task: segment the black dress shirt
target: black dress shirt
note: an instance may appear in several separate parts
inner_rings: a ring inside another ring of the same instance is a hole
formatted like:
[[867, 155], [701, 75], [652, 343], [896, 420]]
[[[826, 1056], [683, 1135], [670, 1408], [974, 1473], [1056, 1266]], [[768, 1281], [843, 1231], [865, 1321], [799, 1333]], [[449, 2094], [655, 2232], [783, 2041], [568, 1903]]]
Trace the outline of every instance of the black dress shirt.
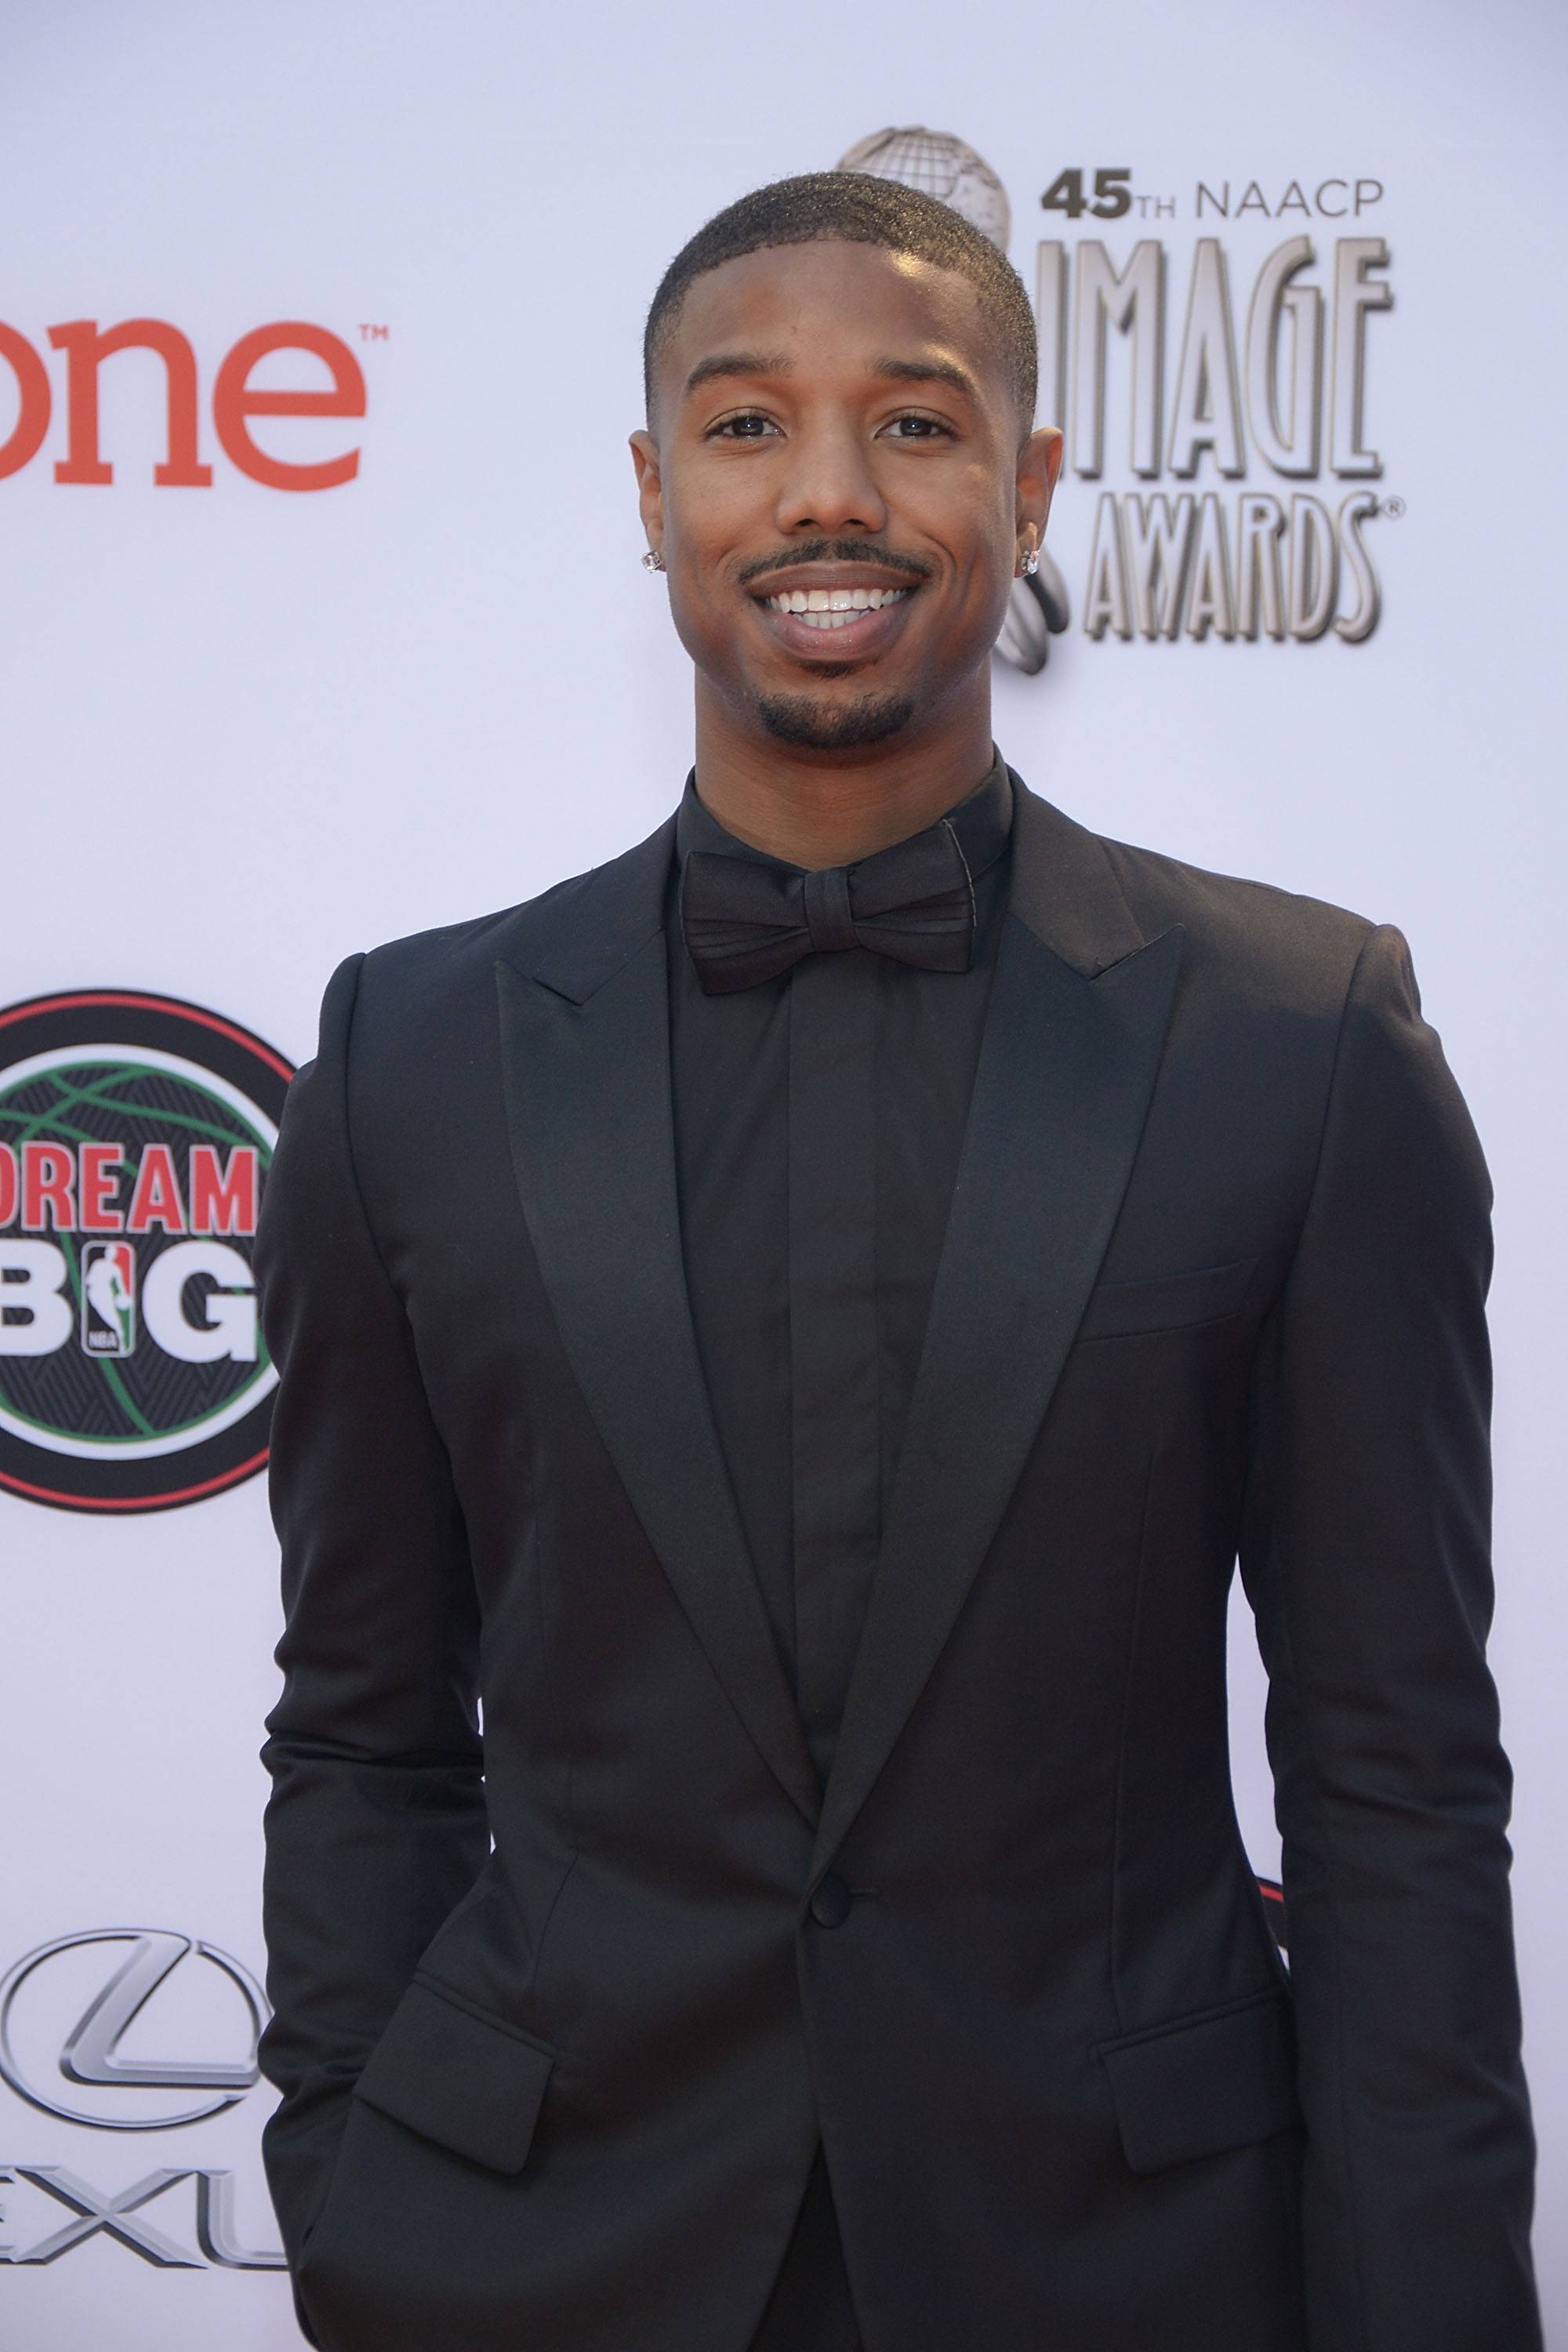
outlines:
[[984, 781], [948, 814], [973, 879], [976, 919], [973, 961], [963, 974], [913, 968], [864, 948], [809, 955], [788, 972], [728, 995], [705, 995], [681, 937], [677, 901], [681, 861], [697, 848], [777, 864], [731, 835], [701, 803], [690, 777], [678, 815], [668, 931], [675, 1135], [683, 1249], [696, 1335], [720, 1437], [770, 1621], [795, 1686], [818, 1769], [826, 1777], [865, 1611], [922, 1340], [963, 1137], [1005, 901], [1013, 789], [999, 753]]

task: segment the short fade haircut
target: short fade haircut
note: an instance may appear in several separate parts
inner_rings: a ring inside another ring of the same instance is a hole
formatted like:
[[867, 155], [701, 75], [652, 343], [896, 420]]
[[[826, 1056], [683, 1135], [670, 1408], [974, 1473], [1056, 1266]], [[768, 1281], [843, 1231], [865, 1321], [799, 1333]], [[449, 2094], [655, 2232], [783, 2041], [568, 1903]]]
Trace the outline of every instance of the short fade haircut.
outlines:
[[999, 247], [951, 206], [931, 195], [888, 179], [858, 172], [826, 171], [788, 178], [750, 192], [717, 214], [694, 234], [666, 268], [649, 308], [644, 335], [645, 403], [652, 422], [654, 373], [659, 354], [673, 332], [686, 292], [695, 279], [727, 262], [763, 248], [828, 240], [876, 245], [963, 275], [975, 289], [982, 317], [996, 338], [1026, 436], [1033, 425], [1037, 383], [1037, 339], [1034, 313], [1021, 278]]

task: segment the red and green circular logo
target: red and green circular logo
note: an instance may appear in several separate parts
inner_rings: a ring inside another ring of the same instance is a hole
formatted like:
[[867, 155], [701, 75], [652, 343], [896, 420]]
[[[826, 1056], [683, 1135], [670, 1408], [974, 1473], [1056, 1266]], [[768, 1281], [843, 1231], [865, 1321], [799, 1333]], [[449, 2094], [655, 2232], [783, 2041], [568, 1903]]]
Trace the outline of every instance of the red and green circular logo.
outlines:
[[0, 1486], [33, 1501], [68, 1509], [110, 1513], [169, 1508], [224, 1490], [264, 1466], [275, 1375], [259, 1327], [250, 1260], [258, 1216], [291, 1066], [238, 1024], [183, 1001], [110, 988], [39, 997], [0, 1012]]

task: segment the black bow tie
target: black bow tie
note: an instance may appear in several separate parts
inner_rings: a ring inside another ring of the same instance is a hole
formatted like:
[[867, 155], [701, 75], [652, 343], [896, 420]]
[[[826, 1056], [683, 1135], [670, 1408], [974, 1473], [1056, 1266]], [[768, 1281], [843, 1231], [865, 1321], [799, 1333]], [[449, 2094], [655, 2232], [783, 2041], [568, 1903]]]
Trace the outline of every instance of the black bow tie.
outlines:
[[968, 971], [973, 951], [974, 898], [970, 869], [952, 824], [944, 819], [919, 835], [847, 866], [805, 873], [767, 861], [694, 849], [685, 859], [680, 885], [683, 935], [705, 994], [733, 992], [781, 974], [808, 954], [863, 947], [904, 963], [952, 973]]

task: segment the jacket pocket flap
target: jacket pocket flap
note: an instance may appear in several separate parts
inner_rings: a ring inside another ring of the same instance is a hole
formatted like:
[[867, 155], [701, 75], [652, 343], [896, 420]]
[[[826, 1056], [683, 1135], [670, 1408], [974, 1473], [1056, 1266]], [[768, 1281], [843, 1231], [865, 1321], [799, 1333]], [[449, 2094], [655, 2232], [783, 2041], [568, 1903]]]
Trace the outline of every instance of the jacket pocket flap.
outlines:
[[405, 1994], [357, 2080], [354, 2095], [397, 2122], [493, 2170], [515, 2174], [524, 2167], [554, 2055], [547, 2046], [494, 2018], [418, 1979]]
[[1145, 1279], [1101, 1283], [1093, 1290], [1077, 1336], [1079, 1340], [1133, 1335], [1225, 1319], [1240, 1311], [1256, 1260], [1249, 1258], [1213, 1267]]
[[1252, 2142], [1300, 2125], [1289, 1992], [1283, 1986], [1205, 2013], [1099, 2045], [1108, 2073], [1127, 2162], [1135, 2173], [1147, 2173]]

